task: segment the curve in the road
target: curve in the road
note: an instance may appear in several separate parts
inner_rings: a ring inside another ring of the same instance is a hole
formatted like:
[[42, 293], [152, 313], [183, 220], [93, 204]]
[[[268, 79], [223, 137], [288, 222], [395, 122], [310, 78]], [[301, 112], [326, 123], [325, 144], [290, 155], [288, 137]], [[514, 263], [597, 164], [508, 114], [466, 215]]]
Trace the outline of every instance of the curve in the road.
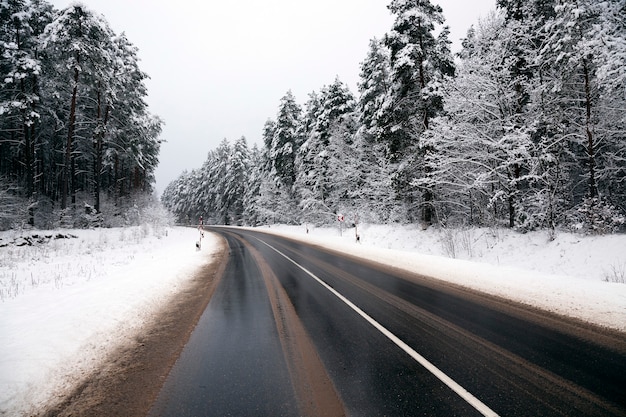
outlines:
[[404, 271], [348, 257], [293, 240], [242, 229], [217, 228], [213, 230], [226, 237], [231, 250], [229, 266], [187, 346], [167, 380], [151, 415], [412, 415], [445, 416], [499, 415], [514, 416], [540, 415], [545, 416], [626, 416], [626, 337], [478, 293], [451, 286]]
[[304, 272], [311, 277], [349, 307], [397, 346], [451, 389], [484, 416], [497, 416], [498, 414], [492, 410], [481, 401], [438, 368], [417, 352], [398, 337], [354, 304], [344, 296], [331, 287], [325, 282], [307, 269], [276, 248], [260, 239], [259, 241], [271, 248], [290, 262], [297, 266]]

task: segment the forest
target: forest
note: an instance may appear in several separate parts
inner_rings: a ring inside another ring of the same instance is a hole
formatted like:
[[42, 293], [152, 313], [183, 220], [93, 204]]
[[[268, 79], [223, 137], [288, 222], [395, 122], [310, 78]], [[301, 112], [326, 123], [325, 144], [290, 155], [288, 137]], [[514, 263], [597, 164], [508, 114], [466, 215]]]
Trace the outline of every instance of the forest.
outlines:
[[238, 225], [287, 224], [332, 224], [342, 217], [346, 222], [399, 223], [448, 226], [504, 226], [520, 231], [565, 229], [591, 234], [624, 232], [626, 221], [626, 17], [625, 0], [498, 0], [495, 11], [471, 27], [458, 54], [453, 55], [442, 8], [428, 0], [393, 0], [387, 5], [395, 21], [382, 39], [372, 39], [361, 66], [357, 96], [339, 79], [311, 93], [301, 106], [290, 90], [280, 99], [275, 117], [267, 120], [262, 132], [262, 145], [249, 147], [245, 136], [232, 143], [225, 138], [218, 148], [210, 151], [203, 166], [183, 173], [166, 187], [161, 202], [183, 222], [194, 222], [202, 215], [210, 223]]
[[123, 34], [115, 34], [103, 16], [77, 4], [59, 11], [44, 0], [2, 0], [0, 7], [0, 230], [21, 227], [87, 227], [121, 225], [131, 222], [137, 203], [149, 200], [153, 190], [154, 172], [158, 162], [162, 121], [150, 113], [145, 100], [147, 92], [144, 82], [147, 76], [138, 66], [137, 48]]

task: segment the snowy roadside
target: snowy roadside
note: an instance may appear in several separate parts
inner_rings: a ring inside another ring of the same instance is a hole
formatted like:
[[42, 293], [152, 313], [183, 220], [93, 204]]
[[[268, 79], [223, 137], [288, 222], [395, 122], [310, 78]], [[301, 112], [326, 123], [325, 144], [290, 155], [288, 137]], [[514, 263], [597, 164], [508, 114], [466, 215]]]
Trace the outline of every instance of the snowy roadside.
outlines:
[[[21, 246], [17, 232], [0, 232], [0, 393], [0, 416], [28, 415], [71, 386], [75, 378], [97, 368], [106, 354], [140, 331], [152, 314], [183, 289], [198, 268], [212, 260], [219, 241], [215, 235], [205, 234], [202, 251], [197, 252], [194, 247], [199, 232], [188, 228], [159, 229], [143, 226], [123, 229], [77, 230], [43, 233], [54, 236], [45, 243]], [[552, 242], [544, 232], [522, 235], [504, 230], [476, 229], [462, 231], [422, 230], [415, 226], [393, 226], [363, 225], [358, 228], [362, 243], [356, 244], [354, 229], [344, 230], [341, 238], [337, 228], [309, 228], [308, 235], [304, 226], [276, 226], [255, 229], [284, 235], [458, 284], [626, 332], [626, 284], [607, 281], [623, 279], [626, 275], [626, 236], [585, 237], [562, 233]], [[78, 237], [53, 239], [59, 233]]]
[[[47, 243], [20, 246], [12, 245], [0, 248], [0, 365], [0, 415], [27, 415], [38, 409], [47, 401], [72, 386], [75, 378], [97, 368], [103, 358], [139, 330], [153, 313], [184, 288], [195, 270], [210, 262], [218, 244], [217, 237], [205, 234], [202, 251], [196, 252], [194, 244], [198, 236], [197, 230], [185, 228], [154, 228], [146, 226], [120, 229], [76, 230], [46, 233], [53, 236], [60, 234], [77, 236], [73, 238], [50, 239]], [[2, 232], [0, 236], [3, 242], [15, 241], [16, 232]]]
[[546, 232], [536, 232], [524, 234], [498, 229], [476, 229], [449, 231], [433, 228], [423, 230], [416, 226], [359, 225], [360, 243], [356, 243], [354, 227], [340, 233], [338, 228], [318, 228], [299, 226], [274, 226], [255, 229], [271, 233], [276, 233], [407, 270], [560, 314], [624, 332], [626, 332], [626, 235], [584, 236], [566, 233], [559, 233], [554, 241], [550, 241]]

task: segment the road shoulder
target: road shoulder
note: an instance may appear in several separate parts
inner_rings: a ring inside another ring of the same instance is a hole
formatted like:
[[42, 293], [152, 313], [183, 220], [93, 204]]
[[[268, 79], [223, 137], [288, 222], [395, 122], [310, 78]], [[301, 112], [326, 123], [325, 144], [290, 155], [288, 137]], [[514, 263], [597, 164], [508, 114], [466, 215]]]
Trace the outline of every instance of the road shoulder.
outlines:
[[120, 347], [109, 354], [102, 367], [85, 376], [76, 385], [70, 393], [40, 414], [44, 416], [95, 416], [122, 417], [145, 416], [156, 398], [168, 374], [186, 343], [200, 317], [208, 304], [226, 265], [227, 257], [227, 246], [223, 238], [219, 249], [214, 256], [214, 260], [197, 272], [178, 296], [160, 310], [144, 328]]

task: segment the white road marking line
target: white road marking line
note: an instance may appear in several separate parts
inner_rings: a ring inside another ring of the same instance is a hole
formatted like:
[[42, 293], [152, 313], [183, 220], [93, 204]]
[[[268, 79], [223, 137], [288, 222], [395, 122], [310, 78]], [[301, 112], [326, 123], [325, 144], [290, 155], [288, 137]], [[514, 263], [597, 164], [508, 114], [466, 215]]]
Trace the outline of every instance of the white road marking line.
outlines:
[[434, 365], [370, 316], [333, 288], [307, 269], [273, 246], [257, 238], [261, 242], [276, 252], [301, 269], [346, 304], [389, 339], [445, 384], [484, 416], [496, 417], [499, 415], [486, 405], [448, 376]]

